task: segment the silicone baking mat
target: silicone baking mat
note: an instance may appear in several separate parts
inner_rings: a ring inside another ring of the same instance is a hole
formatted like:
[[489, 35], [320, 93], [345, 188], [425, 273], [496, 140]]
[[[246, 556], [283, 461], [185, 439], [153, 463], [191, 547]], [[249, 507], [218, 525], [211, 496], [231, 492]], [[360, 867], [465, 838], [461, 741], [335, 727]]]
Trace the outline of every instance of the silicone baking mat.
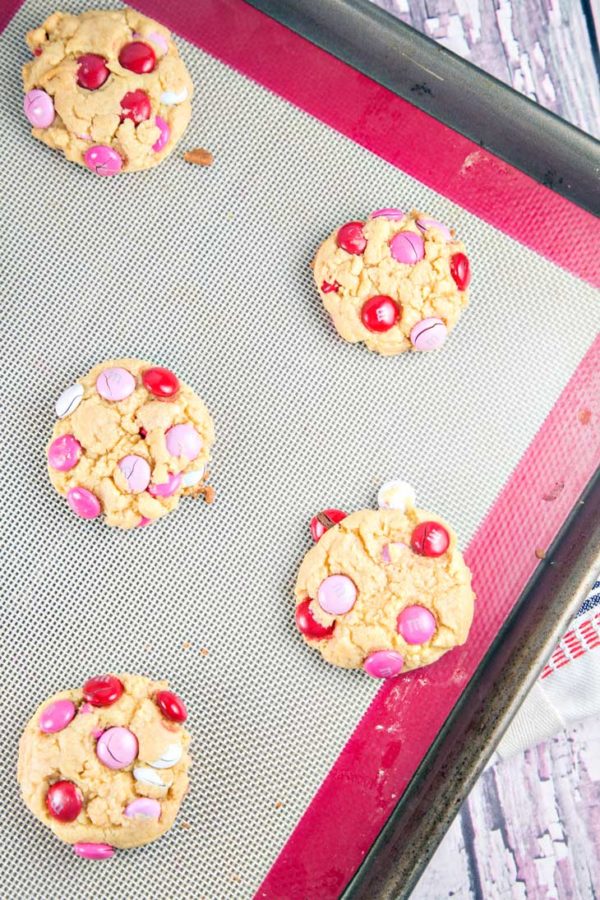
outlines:
[[[466, 140], [464, 204], [457, 179], [443, 191], [444, 145], [414, 161], [402, 149], [391, 163], [362, 145], [399, 101], [403, 115], [390, 130], [389, 147], [399, 146], [403, 126], [422, 140], [427, 117], [375, 85], [371, 110], [351, 137], [275, 93], [235, 70], [242, 69], [278, 90], [267, 46], [290, 49], [279, 65], [282, 85], [292, 70], [299, 90], [307, 61], [337, 77], [356, 74], [239, 1], [205, 2], [181, 25], [181, 5], [138, 4], [200, 45], [178, 41], [196, 87], [193, 121], [181, 148], [208, 147], [216, 157], [210, 170], [185, 165], [180, 152], [153, 172], [108, 180], [96, 179], [32, 139], [23, 115], [19, 69], [27, 57], [23, 34], [53, 11], [45, 1], [26, 0], [0, 36], [0, 63], [4, 83], [1, 179], [5, 221], [0, 237], [6, 355], [3, 375], [2, 536], [5, 553], [2, 643], [4, 711], [0, 787], [5, 822], [0, 834], [3, 893], [11, 897], [125, 897], [335, 897], [348, 881], [536, 563], [534, 548], [547, 546], [598, 462], [600, 316], [597, 291], [566, 268], [594, 277], [589, 261], [596, 226], [592, 217], [481, 153]], [[329, 504], [351, 510], [374, 505], [378, 484], [395, 475], [413, 482], [420, 504], [449, 518], [466, 548], [479, 598], [471, 640], [433, 667], [385, 685], [329, 667], [303, 645], [292, 624], [295, 570], [310, 544], [307, 525], [311, 514]], [[108, 669], [167, 677], [188, 703], [195, 761], [190, 794], [171, 833], [157, 843], [99, 865], [80, 861], [31, 816], [20, 801], [15, 776], [18, 735], [39, 701], [58, 689]], [[132, 534], [75, 519], [48, 485], [44, 454], [58, 392], [99, 360], [134, 354], [170, 366], [199, 391], [215, 416], [217, 435], [212, 473], [218, 496], [213, 507], [189, 501], [162, 523]], [[313, 289], [309, 264], [318, 242], [338, 224], [387, 205], [417, 206], [456, 227], [468, 247], [474, 272], [471, 305], [442, 352], [385, 360], [338, 339]], [[522, 191], [517, 220], [507, 216], [501, 193], [508, 182]], [[469, 169], [481, 163], [489, 174], [487, 193], [474, 191]], [[460, 147], [445, 128], [449, 158]], [[87, 5], [69, 0], [62, 8], [77, 12]], [[357, 93], [373, 83], [357, 75]]]

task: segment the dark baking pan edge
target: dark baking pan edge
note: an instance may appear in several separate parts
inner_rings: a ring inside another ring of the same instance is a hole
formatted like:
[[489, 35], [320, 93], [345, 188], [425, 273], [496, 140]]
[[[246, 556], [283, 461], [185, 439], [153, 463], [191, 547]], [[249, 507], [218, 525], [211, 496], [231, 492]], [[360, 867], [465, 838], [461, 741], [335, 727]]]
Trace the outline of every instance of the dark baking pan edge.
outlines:
[[599, 468], [549, 549], [439, 733], [391, 815], [343, 895], [343, 900], [373, 900], [377, 898], [404, 898], [410, 895], [426, 865], [493, 752], [507, 727], [588, 593], [600, 568], [600, 472]]
[[600, 142], [400, 21], [367, 0], [246, 0], [251, 4], [450, 127], [595, 215], [600, 215]]

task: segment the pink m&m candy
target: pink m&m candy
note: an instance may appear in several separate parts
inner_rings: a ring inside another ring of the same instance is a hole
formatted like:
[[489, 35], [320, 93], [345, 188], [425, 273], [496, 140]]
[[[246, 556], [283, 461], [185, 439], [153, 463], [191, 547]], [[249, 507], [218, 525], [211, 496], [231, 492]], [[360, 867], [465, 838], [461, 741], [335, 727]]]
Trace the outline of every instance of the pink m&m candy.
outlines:
[[371, 676], [377, 678], [391, 678], [400, 674], [404, 664], [402, 655], [394, 651], [377, 651], [370, 654], [365, 661], [363, 667], [365, 672]]
[[408, 545], [401, 541], [397, 541], [390, 544], [385, 544], [382, 548], [381, 552], [381, 556], [383, 563], [387, 565], [392, 563], [392, 559], [390, 548], [392, 547], [399, 551], [402, 550], [409, 550]]
[[154, 819], [159, 820], [161, 812], [161, 806], [158, 800], [145, 797], [141, 797], [134, 800], [128, 804], [124, 811], [124, 815], [128, 818], [137, 818], [135, 817]]
[[182, 477], [180, 473], [170, 473], [168, 475], [167, 481], [159, 484], [149, 484], [148, 491], [153, 497], [160, 497], [164, 498], [172, 496], [178, 490], [181, 485]]
[[202, 441], [196, 429], [190, 424], [179, 424], [168, 429], [165, 436], [167, 450], [169, 454], [175, 457], [184, 457], [191, 461], [198, 457], [202, 447]]
[[405, 213], [401, 209], [397, 208], [383, 208], [375, 211], [370, 214], [370, 218], [372, 219], [381, 217], [392, 220], [398, 220], [404, 218]]
[[85, 151], [83, 158], [85, 165], [93, 172], [101, 176], [109, 176], [118, 174], [121, 170], [123, 165], [123, 161], [119, 154], [112, 148], [106, 145], [96, 145]]
[[78, 486], [69, 489], [66, 496], [68, 505], [73, 512], [78, 516], [85, 519], [91, 519], [101, 515], [101, 504], [97, 497], [91, 492], [85, 488]]
[[[168, 51], [168, 42], [166, 38], [161, 34], [155, 31], [148, 34], [147, 37], [161, 52], [162, 54], [166, 54]], [[137, 37], [139, 35], [134, 35]]]
[[52, 734], [63, 730], [72, 720], [76, 714], [76, 708], [74, 703], [67, 699], [59, 699], [47, 705], [40, 714], [39, 721], [39, 727], [42, 732], [46, 734]]
[[96, 753], [101, 762], [110, 769], [121, 769], [127, 767], [136, 759], [138, 752], [138, 741], [136, 737], [128, 728], [117, 726], [105, 730], [98, 740], [96, 747]]
[[46, 91], [39, 89], [33, 89], [26, 94], [24, 100], [24, 111], [31, 125], [36, 128], [46, 128], [50, 126], [54, 120], [55, 116], [54, 105], [52, 98]]
[[435, 618], [429, 609], [419, 605], [413, 605], [404, 609], [397, 618], [397, 630], [407, 643], [412, 644], [421, 644], [427, 642], [436, 631], [436, 622]]
[[109, 367], [101, 372], [96, 381], [96, 390], [103, 398], [109, 401], [116, 402], [124, 400], [132, 394], [135, 388], [135, 378], [129, 371], [121, 367]]
[[357, 595], [357, 591], [353, 582], [348, 576], [338, 574], [327, 577], [319, 587], [317, 594], [317, 599], [322, 609], [327, 613], [331, 615], [342, 615], [348, 613], [353, 607], [356, 601]]
[[101, 860], [111, 858], [115, 852], [115, 848], [110, 845], [104, 843], [82, 842], [78, 842], [72, 845], [74, 854], [82, 858], [97, 860]]
[[74, 436], [70, 434], [65, 434], [54, 439], [50, 445], [47, 452], [48, 460], [50, 467], [59, 471], [68, 471], [78, 464], [81, 454], [81, 446]]
[[150, 524], [153, 520], [147, 517], [142, 516], [139, 521], [136, 527], [140, 528], [145, 527]]
[[447, 335], [447, 328], [445, 324], [441, 319], [434, 317], [429, 317], [420, 321], [411, 329], [410, 336], [410, 340], [414, 348], [421, 351], [430, 351], [440, 348], [445, 342]]
[[137, 494], [145, 491], [149, 484], [151, 475], [150, 465], [146, 459], [140, 456], [134, 455], [128, 455], [119, 461], [118, 467], [127, 484], [127, 488], [130, 493]]
[[157, 153], [162, 151], [168, 143], [170, 136], [170, 128], [165, 119], [160, 116], [155, 116], [155, 124], [159, 129], [160, 133], [159, 137], [152, 146], [152, 149]]
[[389, 244], [392, 257], [397, 261], [404, 264], [415, 264], [424, 257], [424, 244], [423, 237], [419, 234], [409, 231], [401, 231], [391, 239]]
[[433, 229], [435, 229], [442, 233], [443, 237], [447, 240], [451, 240], [452, 236], [448, 227], [442, 223], [436, 220], [428, 218], [417, 218], [416, 223], [417, 227], [423, 232]]
[[338, 230], [336, 239], [339, 247], [349, 253], [355, 255], [361, 255], [368, 244], [363, 232], [363, 228], [364, 222], [349, 222], [343, 226]]

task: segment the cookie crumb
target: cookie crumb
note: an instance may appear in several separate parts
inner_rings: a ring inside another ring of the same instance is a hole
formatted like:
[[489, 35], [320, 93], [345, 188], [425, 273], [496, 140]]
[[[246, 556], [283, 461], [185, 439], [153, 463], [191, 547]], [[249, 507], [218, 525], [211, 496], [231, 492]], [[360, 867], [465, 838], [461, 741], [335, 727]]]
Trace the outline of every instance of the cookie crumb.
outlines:
[[542, 560], [545, 559], [546, 555], [546, 551], [542, 548], [536, 548], [535, 551], [535, 555], [538, 559]]
[[214, 158], [211, 152], [203, 148], [195, 148], [184, 153], [184, 160], [189, 163], [206, 167], [212, 165]]
[[233, 873], [230, 877], [231, 881], [238, 884], [241, 883], [242, 879], [240, 875], [236, 873]]
[[283, 808], [284, 805], [283, 802], [279, 801], [276, 801], [274, 805], [275, 807], [275, 809], [279, 809]]
[[215, 497], [215, 489], [210, 485], [206, 485], [203, 490], [204, 499], [207, 504], [213, 504]]
[[192, 644], [188, 641], [184, 641], [182, 644], [182, 648], [183, 650], [187, 650], [191, 648]]
[[150, 644], [145, 644], [144, 647], [144, 651], [149, 652], [153, 649], [152, 645]]
[[191, 827], [189, 822], [188, 821], [184, 821], [182, 822], [181, 823], [181, 828], [185, 830], [189, 830], [190, 828]]
[[578, 413], [578, 419], [580, 423], [585, 426], [588, 425], [591, 419], [591, 411], [587, 408], [582, 408]]
[[205, 657], [209, 655], [209, 651], [208, 648], [204, 647], [203, 646], [200, 650], [200, 654]]

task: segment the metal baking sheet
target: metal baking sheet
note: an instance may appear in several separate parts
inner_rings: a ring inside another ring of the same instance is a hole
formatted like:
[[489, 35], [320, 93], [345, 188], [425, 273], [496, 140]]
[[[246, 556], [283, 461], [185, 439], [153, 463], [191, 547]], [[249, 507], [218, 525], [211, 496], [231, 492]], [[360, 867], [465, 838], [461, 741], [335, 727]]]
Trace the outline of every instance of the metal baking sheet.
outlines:
[[[11, 897], [250, 897], [258, 888], [380, 687], [361, 675], [330, 669], [303, 645], [294, 629], [292, 591], [296, 569], [310, 542], [306, 525], [314, 511], [331, 504], [350, 510], [373, 505], [380, 481], [399, 474], [416, 485], [419, 502], [450, 519], [466, 547], [584, 356], [600, 324], [595, 289], [316, 119], [184, 40], [178, 42], [197, 89], [186, 147], [206, 146], [215, 154], [215, 166], [203, 171], [174, 158], [146, 174], [100, 181], [31, 139], [21, 109], [20, 67], [27, 57], [23, 34], [53, 11], [42, 0], [27, 0], [0, 37], [4, 92], [2, 195], [6, 222], [0, 237], [6, 339], [4, 440], [2, 524], [5, 558], [2, 651], [6, 705], [0, 789], [7, 822], [0, 837], [3, 890]], [[189, 705], [194, 761], [191, 792], [171, 833], [160, 841], [100, 866], [82, 864], [27, 812], [20, 800], [14, 776], [18, 735], [39, 701], [61, 687], [80, 684], [90, 673], [131, 670], [169, 679]], [[137, 354], [172, 367], [204, 397], [215, 418], [217, 434], [212, 471], [218, 497], [212, 508], [188, 502], [161, 524], [132, 535], [74, 519], [49, 486], [43, 452], [52, 427], [53, 401], [62, 388], [102, 358]], [[459, 229], [475, 265], [472, 304], [442, 353], [385, 360], [338, 339], [314, 291], [309, 264], [316, 246], [336, 225], [390, 203], [426, 209]], [[236, 3], [229, 3], [227, 27], [234, 28]], [[81, 12], [87, 4], [68, 1], [64, 9]]]

